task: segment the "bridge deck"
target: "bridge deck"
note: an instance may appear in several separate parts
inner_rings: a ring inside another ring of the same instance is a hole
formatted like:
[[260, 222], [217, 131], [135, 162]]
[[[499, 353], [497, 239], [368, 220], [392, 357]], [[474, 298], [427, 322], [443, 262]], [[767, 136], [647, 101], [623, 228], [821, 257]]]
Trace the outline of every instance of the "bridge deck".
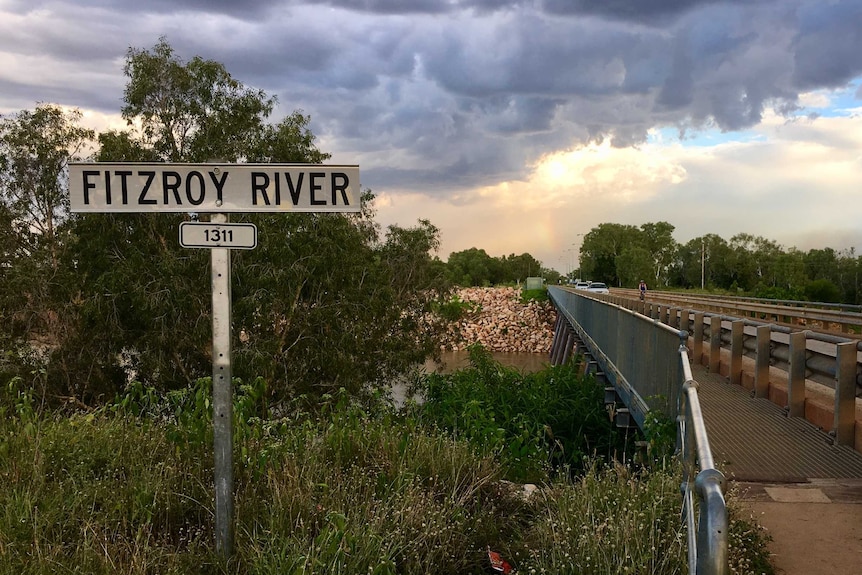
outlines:
[[716, 467], [730, 479], [741, 481], [772, 482], [802, 482], [817, 478], [862, 478], [862, 454], [849, 447], [833, 445], [829, 435], [804, 419], [787, 417], [783, 409], [767, 399], [753, 398], [745, 387], [728, 383], [725, 377], [709, 372], [705, 366], [692, 364], [693, 377], [700, 385], [698, 392]]

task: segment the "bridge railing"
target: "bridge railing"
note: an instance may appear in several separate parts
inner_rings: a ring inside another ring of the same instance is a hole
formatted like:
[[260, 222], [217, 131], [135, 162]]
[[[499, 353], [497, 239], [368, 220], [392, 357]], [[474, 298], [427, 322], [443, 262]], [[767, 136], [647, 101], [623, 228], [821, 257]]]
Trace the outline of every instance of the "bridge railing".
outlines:
[[[742, 385], [744, 372], [753, 370], [751, 386], [756, 397], [768, 398], [778, 389], [773, 400], [783, 406], [791, 417], [807, 418], [830, 434], [836, 443], [862, 451], [862, 427], [857, 431], [856, 413], [858, 397], [862, 396], [862, 340], [743, 318], [718, 314], [649, 301], [613, 296], [599, 296], [603, 300], [641, 313], [664, 323], [688, 330], [691, 334], [692, 356], [696, 362], [706, 361], [711, 372], [723, 373], [723, 365], [730, 383]], [[831, 406], [818, 409], [806, 407], [814, 390], [819, 395], [830, 399]], [[786, 384], [780, 389], [774, 387], [776, 375], [771, 374], [772, 369], [783, 372]], [[744, 369], [743, 358], [754, 364]]]
[[[649, 291], [648, 296], [649, 303], [678, 308], [695, 309], [713, 314], [726, 315], [780, 325], [784, 325], [794, 329], [805, 329], [815, 327], [824, 332], [835, 332], [835, 326], [839, 326], [840, 331], [849, 335], [862, 329], [862, 306], [854, 305], [811, 302], [802, 302], [794, 300], [772, 300], [760, 298], [746, 298], [735, 296], [717, 296], [695, 295], [678, 292]], [[607, 300], [628, 307], [626, 301], [637, 300], [639, 293], [637, 289], [614, 288], [613, 293]]]
[[604, 378], [613, 386], [637, 424], [642, 428], [648, 411], [658, 411], [672, 418], [676, 416], [680, 386], [684, 380], [677, 354], [680, 343], [684, 341], [688, 334], [620, 306], [607, 303], [591, 297], [550, 286], [547, 290], [559, 313], [563, 314], [585, 344], [601, 370]]
[[683, 465], [683, 516], [687, 524], [689, 564], [689, 573], [699, 575], [725, 575], [729, 574], [728, 551], [728, 520], [724, 497], [726, 486], [724, 476], [715, 468], [697, 393], [697, 384], [692, 378], [686, 343], [688, 334], [628, 309], [587, 296], [550, 286], [548, 292], [559, 313], [564, 315], [599, 366], [605, 379], [612, 384], [641, 428], [649, 411], [657, 410], [677, 420], [678, 446]]
[[[697, 384], [692, 377], [687, 350], [684, 345], [678, 350], [685, 380], [680, 397], [678, 423], [678, 445], [683, 466], [683, 515], [687, 524], [689, 572], [696, 575], [727, 575], [729, 571], [728, 544], [728, 518], [724, 496], [726, 489], [726, 482], [723, 474], [715, 468], [698, 397]], [[696, 493], [698, 498], [696, 506], [694, 497]], [[700, 511], [696, 520], [696, 509]]]

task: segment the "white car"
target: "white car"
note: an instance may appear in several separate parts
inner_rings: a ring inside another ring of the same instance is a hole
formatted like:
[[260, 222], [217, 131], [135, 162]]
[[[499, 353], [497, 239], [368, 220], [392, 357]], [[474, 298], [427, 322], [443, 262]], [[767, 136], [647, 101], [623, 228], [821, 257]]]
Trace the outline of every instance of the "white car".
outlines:
[[586, 290], [594, 293], [605, 294], [609, 294], [609, 290], [606, 284], [601, 282], [591, 282]]
[[575, 289], [586, 289], [590, 286], [590, 282], [582, 281], [576, 281], [574, 285]]

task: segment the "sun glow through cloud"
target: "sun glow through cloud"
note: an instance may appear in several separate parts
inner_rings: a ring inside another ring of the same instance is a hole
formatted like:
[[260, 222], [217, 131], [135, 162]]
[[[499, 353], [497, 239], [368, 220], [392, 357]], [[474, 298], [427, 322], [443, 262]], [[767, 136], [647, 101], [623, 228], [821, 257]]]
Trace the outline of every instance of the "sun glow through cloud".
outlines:
[[[676, 227], [675, 237], [680, 243], [706, 233], [717, 233], [728, 239], [736, 233], [752, 233], [806, 250], [818, 245], [789, 240], [797, 235], [811, 242], [824, 241], [817, 231], [828, 224], [836, 237], [852, 243], [862, 241], [862, 208], [857, 200], [862, 189], [862, 116], [788, 118], [768, 110], [762, 122], [745, 141], [717, 141], [712, 145], [657, 138], [636, 148], [615, 148], [608, 143], [588, 145], [546, 154], [534, 164], [524, 181], [509, 181], [459, 193], [457, 203], [421, 194], [397, 194], [397, 200], [385, 199], [379, 205], [381, 219], [410, 226], [410, 214], [422, 213], [440, 225], [442, 238], [441, 257], [471, 247], [481, 247], [494, 256], [525, 251], [523, 245], [535, 246], [531, 252], [547, 266], [559, 269], [566, 253], [582, 234], [604, 221], [635, 225], [666, 220]], [[809, 210], [777, 217], [779, 207], [788, 204], [810, 206]], [[826, 222], [821, 214], [831, 214]]]

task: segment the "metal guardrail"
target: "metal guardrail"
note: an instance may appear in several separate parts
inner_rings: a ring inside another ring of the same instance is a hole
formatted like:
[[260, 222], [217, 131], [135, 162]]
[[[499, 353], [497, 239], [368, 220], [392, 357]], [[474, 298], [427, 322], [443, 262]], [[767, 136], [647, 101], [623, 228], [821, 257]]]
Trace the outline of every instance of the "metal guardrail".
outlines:
[[[845, 304], [834, 304], [793, 300], [775, 300], [734, 296], [709, 296], [676, 292], [649, 291], [648, 300], [673, 307], [695, 309], [716, 314], [723, 314], [782, 325], [796, 329], [816, 329], [823, 332], [842, 333], [859, 338], [858, 332], [862, 329], [862, 306]], [[614, 288], [609, 301], [620, 303], [616, 298], [634, 299], [638, 297], [638, 289]], [[833, 328], [839, 326], [839, 331]]]
[[571, 292], [550, 285], [548, 291], [559, 312], [563, 314], [590, 351], [606, 380], [613, 385], [637, 424], [642, 427], [648, 411], [659, 411], [671, 418], [675, 417], [682, 376], [676, 354], [681, 341], [685, 341], [688, 333], [677, 330], [620, 306], [609, 304], [584, 294]]
[[[728, 519], [724, 496], [726, 485], [724, 476], [715, 468], [697, 393], [697, 383], [693, 380], [686, 346], [687, 332], [675, 330], [668, 325], [617, 305], [611, 304], [594, 297], [549, 286], [548, 293], [559, 314], [565, 318], [600, 366], [604, 377], [612, 384], [641, 428], [647, 413], [654, 408], [677, 420], [678, 446], [683, 466], [683, 503], [682, 512], [688, 531], [689, 572], [693, 575], [727, 575], [729, 571], [728, 550]], [[558, 321], [552, 358], [565, 358], [572, 341]]]
[[862, 452], [862, 446], [857, 445], [855, 416], [857, 397], [862, 396], [862, 340], [779, 325], [742, 318], [677, 307], [647, 300], [627, 299], [613, 296], [595, 296], [615, 303], [667, 324], [687, 330], [692, 334], [692, 355], [698, 362], [706, 355], [710, 371], [718, 373], [721, 367], [723, 350], [730, 353], [727, 360], [728, 376], [731, 383], [742, 384], [743, 356], [754, 360], [754, 393], [756, 397], [769, 398], [770, 368], [776, 368], [787, 373], [787, 403], [783, 406], [791, 417], [806, 417], [805, 403], [807, 394], [815, 384], [820, 384], [825, 391], [832, 394], [832, 422], [812, 421], [826, 430], [838, 444], [850, 446]]
[[[697, 383], [693, 380], [686, 347], [681, 345], [679, 353], [685, 379], [677, 416], [678, 441], [683, 467], [683, 513], [687, 525], [688, 543], [689, 573], [697, 575], [725, 575], [729, 573], [728, 538], [729, 523], [724, 496], [726, 485], [725, 476], [715, 468], [697, 393]], [[699, 519], [695, 520], [696, 506], [699, 510]], [[695, 492], [698, 497], [697, 507], [694, 498]]]

